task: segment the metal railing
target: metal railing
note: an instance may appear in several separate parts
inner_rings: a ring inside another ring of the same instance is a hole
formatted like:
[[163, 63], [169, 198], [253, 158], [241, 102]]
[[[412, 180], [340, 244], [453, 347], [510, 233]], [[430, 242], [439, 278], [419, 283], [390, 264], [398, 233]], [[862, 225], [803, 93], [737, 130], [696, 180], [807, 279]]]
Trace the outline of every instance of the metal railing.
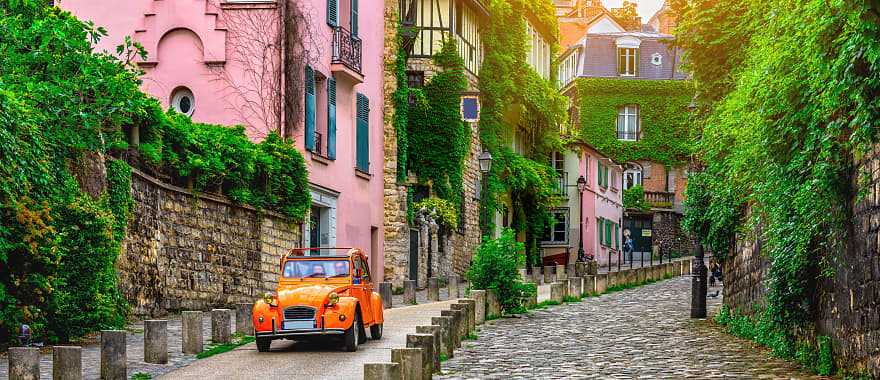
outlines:
[[325, 154], [324, 150], [323, 135], [319, 132], [315, 132], [315, 149], [314, 153], [316, 153], [319, 155], [324, 156]]
[[674, 204], [675, 196], [675, 192], [657, 192], [645, 191], [645, 199], [652, 207], [661, 208], [672, 208]]
[[357, 37], [352, 35], [350, 31], [340, 26], [334, 28], [332, 47], [332, 63], [341, 63], [361, 74], [362, 64], [362, 41]]
[[567, 190], [568, 176], [568, 172], [557, 173], [557, 180], [554, 185], [554, 191], [555, 195], [559, 196], [563, 196], [563, 197], [568, 195]]
[[636, 141], [640, 140], [640, 132], [638, 131], [617, 131], [617, 135], [619, 140], [627, 140]]

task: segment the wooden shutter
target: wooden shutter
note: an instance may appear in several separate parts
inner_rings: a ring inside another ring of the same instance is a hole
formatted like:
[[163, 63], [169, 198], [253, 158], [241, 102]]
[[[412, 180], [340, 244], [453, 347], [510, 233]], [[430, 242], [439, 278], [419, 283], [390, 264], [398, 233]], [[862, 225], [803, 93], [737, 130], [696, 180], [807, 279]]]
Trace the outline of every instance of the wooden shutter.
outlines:
[[601, 162], [597, 161], [597, 178], [598, 184], [601, 188], [603, 186], [602, 173], [602, 166]]
[[369, 166], [369, 100], [365, 95], [358, 93], [357, 96], [357, 113], [356, 148], [356, 165], [358, 169], [364, 172], [369, 172]]
[[327, 102], [328, 106], [327, 109], [328, 113], [327, 122], [327, 155], [329, 159], [334, 160], [336, 159], [336, 84], [335, 77], [331, 76], [327, 81]]
[[334, 27], [339, 25], [339, 17], [338, 12], [339, 4], [339, 0], [327, 0], [327, 21], [328, 25], [334, 26]]
[[619, 227], [615, 222], [614, 227], [614, 245], [616, 249], [619, 249], [620, 245], [619, 240]]
[[305, 148], [310, 151], [315, 151], [315, 131], [316, 115], [315, 110], [316, 106], [315, 85], [314, 71], [308, 64], [305, 68], [305, 128], [304, 135]]
[[351, 0], [350, 5], [350, 22], [351, 34], [354, 38], [358, 36], [358, 0]]
[[603, 223], [603, 219], [601, 218], [597, 218], [597, 222], [596, 227], [597, 225], [597, 230], [596, 241], [598, 241], [601, 245], [602, 241], [602, 234], [603, 230], [602, 229]]

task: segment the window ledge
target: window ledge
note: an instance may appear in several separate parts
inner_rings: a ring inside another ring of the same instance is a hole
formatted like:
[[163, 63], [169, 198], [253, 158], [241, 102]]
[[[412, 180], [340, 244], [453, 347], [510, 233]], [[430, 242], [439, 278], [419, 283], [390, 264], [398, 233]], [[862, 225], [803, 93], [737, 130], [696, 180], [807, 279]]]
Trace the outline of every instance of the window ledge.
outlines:
[[311, 160], [317, 162], [326, 166], [330, 164], [331, 160], [330, 159], [319, 154], [320, 153], [311, 152]]
[[358, 168], [355, 168], [355, 172], [356, 176], [360, 178], [368, 181], [372, 179], [372, 174], [369, 173], [362, 170]]
[[554, 241], [543, 241], [538, 244], [542, 247], [567, 247], [569, 243], [568, 242]]

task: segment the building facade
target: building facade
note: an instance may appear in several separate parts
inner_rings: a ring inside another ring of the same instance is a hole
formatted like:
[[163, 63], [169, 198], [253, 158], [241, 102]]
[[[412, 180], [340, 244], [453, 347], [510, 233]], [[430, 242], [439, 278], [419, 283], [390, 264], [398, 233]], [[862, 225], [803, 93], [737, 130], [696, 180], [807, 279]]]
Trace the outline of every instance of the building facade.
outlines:
[[[312, 208], [300, 245], [308, 247], [354, 246], [369, 251], [372, 268], [383, 268], [383, 180], [382, 176], [383, 148], [383, 29], [381, 24], [365, 21], [382, 19], [384, 7], [358, 5], [358, 0], [190, 0], [184, 1], [132, 0], [123, 7], [113, 0], [69, 0], [59, 4], [80, 18], [105, 27], [109, 34], [97, 47], [112, 52], [129, 37], [145, 47], [147, 58], [134, 60], [144, 72], [142, 88], [166, 106], [190, 116], [197, 122], [244, 126], [251, 139], [260, 140], [273, 131], [293, 139], [306, 158], [311, 186]], [[382, 281], [381, 276], [373, 276], [374, 281]]]

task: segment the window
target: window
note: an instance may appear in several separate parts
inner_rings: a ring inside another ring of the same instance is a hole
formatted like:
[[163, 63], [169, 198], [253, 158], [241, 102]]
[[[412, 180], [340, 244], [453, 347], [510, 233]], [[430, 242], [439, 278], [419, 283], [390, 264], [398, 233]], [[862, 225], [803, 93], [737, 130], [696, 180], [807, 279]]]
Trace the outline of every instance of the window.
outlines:
[[358, 92], [357, 98], [356, 155], [356, 169], [364, 172], [369, 172], [369, 99], [364, 95]]
[[171, 97], [171, 106], [175, 111], [188, 116], [192, 116], [194, 111], [195, 106], [194, 95], [187, 87], [181, 87], [174, 90]]
[[546, 244], [566, 244], [568, 241], [569, 219], [569, 209], [557, 209], [550, 211], [554, 219], [554, 222], [546, 228], [541, 241]]
[[564, 171], [564, 155], [560, 152], [553, 152], [551, 155], [551, 165], [556, 172], [561, 175]]
[[339, 26], [339, 0], [327, 0], [326, 13], [327, 20], [327, 24], [333, 27]]
[[424, 71], [407, 71], [407, 88], [422, 88], [424, 85]]
[[611, 170], [610, 172], [611, 176], [610, 185], [613, 190], [617, 190], [618, 188], [618, 184], [617, 173], [619, 173], [615, 170]]
[[634, 186], [642, 185], [643, 181], [643, 175], [641, 166], [637, 164], [631, 163], [627, 164], [627, 168], [624, 173], [624, 177], [623, 186], [624, 190], [628, 189]]
[[350, 0], [350, 25], [351, 33], [352, 37], [357, 38], [358, 36], [359, 23], [358, 16], [358, 0]]
[[618, 73], [622, 76], [638, 76], [638, 48], [633, 48], [627, 47], [625, 48], [618, 48]]
[[316, 123], [316, 101], [317, 103], [315, 88], [315, 75], [314, 71], [310, 66], [306, 66], [304, 75], [305, 81], [304, 90], [305, 88], [304, 101], [305, 106], [304, 113], [304, 122], [305, 126], [304, 131], [304, 142], [306, 150], [315, 151], [316, 147], [315, 131]]
[[606, 187], [605, 181], [603, 177], [604, 169], [603, 171], [603, 166], [604, 166], [601, 162], [597, 160], [597, 182], [600, 187]]
[[639, 105], [623, 105], [618, 110], [617, 127], [618, 139], [628, 141], [638, 141], [640, 138], [640, 124]]
[[651, 57], [651, 63], [656, 66], [658, 66], [662, 65], [662, 55], [659, 53], [654, 53]]

